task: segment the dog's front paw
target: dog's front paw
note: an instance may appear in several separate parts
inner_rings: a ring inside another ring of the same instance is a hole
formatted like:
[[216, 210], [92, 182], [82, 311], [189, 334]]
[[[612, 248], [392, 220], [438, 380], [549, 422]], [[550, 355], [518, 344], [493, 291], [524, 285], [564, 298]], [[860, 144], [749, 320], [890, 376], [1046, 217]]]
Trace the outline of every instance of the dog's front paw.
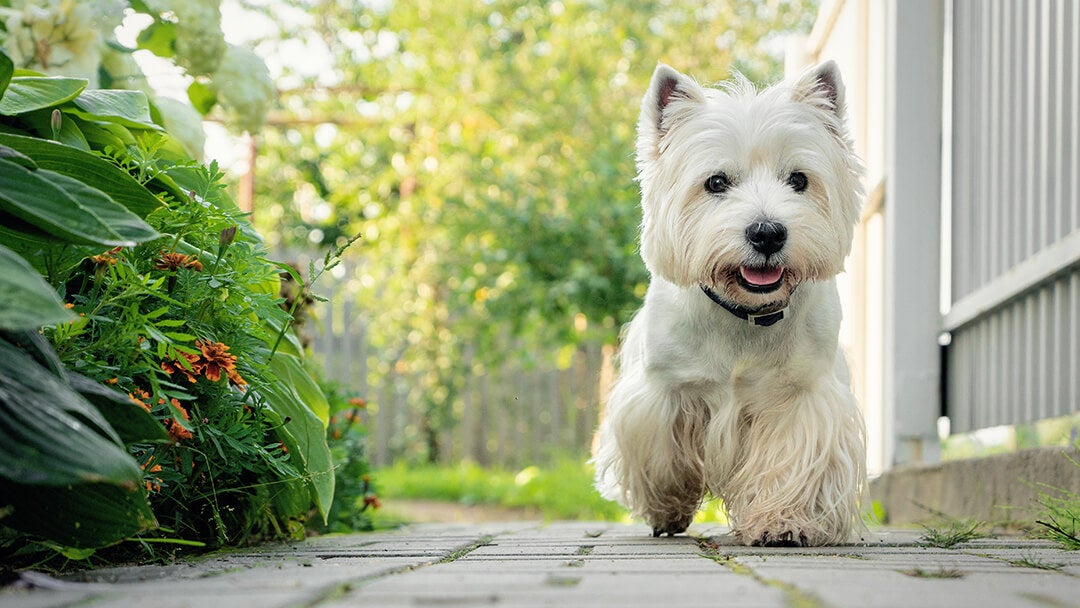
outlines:
[[667, 518], [659, 523], [654, 523], [652, 529], [653, 533], [653, 537], [658, 537], [664, 534], [671, 536], [680, 533], [685, 532], [689, 526], [693, 518], [693, 514], [688, 516], [684, 515], [678, 515], [671, 518]]
[[787, 530], [780, 533], [775, 533], [767, 531], [751, 541], [751, 546], [777, 547], [806, 547], [810, 544], [806, 534], [803, 531], [795, 532]]

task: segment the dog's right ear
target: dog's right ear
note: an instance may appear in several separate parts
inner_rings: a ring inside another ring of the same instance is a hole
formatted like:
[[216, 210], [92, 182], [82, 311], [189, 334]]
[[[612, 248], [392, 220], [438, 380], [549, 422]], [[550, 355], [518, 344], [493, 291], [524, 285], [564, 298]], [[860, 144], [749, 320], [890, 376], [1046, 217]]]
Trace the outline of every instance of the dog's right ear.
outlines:
[[649, 88], [643, 99], [638, 125], [640, 138], [650, 140], [656, 146], [677, 118], [680, 102], [702, 103], [705, 98], [704, 91], [694, 80], [663, 63], [659, 63], [653, 73]]

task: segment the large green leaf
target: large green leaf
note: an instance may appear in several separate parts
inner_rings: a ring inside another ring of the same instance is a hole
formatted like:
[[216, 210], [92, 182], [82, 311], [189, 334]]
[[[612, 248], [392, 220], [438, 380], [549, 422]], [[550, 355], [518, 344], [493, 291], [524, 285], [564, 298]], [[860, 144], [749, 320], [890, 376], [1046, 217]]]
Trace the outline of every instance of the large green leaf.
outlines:
[[329, 423], [329, 403], [323, 391], [305, 368], [301, 360], [296, 356], [278, 351], [270, 365], [277, 379], [290, 385], [300, 399], [319, 419], [323, 423], [324, 430]]
[[123, 239], [127, 239], [139, 243], [149, 241], [161, 236], [138, 216], [117, 203], [109, 196], [77, 179], [58, 173], [46, 170], [41, 170], [37, 173], [44, 176], [53, 183], [62, 188], [83, 206], [90, 210]]
[[76, 118], [72, 121], [77, 121], [79, 127], [84, 135], [87, 142], [93, 145], [95, 149], [102, 150], [111, 147], [118, 150], [137, 145], [137, 141], [128, 129], [118, 124], [88, 121]]
[[13, 73], [13, 63], [9, 56], [0, 49], [0, 98], [1, 100], [8, 86]]
[[22, 258], [4, 246], [0, 245], [0, 329], [11, 330], [25, 330], [65, 322], [75, 318], [73, 314], [66, 309], [54, 289]]
[[99, 548], [114, 544], [141, 532], [157, 527], [157, 523], [141, 486], [135, 489], [103, 483], [56, 486], [38, 486], [21, 484], [0, 478], [0, 504], [10, 504], [14, 511], [3, 520], [4, 524], [20, 531], [40, 536], [67, 547], [86, 548]]
[[[0, 162], [0, 209], [17, 217], [51, 234], [61, 240], [77, 244], [95, 244], [107, 246], [132, 246], [156, 233], [139, 218], [99, 191], [100, 196], [90, 194], [90, 187], [80, 183], [82, 188], [74, 189], [72, 179], [44, 169], [33, 171], [13, 163]], [[122, 218], [123, 222], [114, 225], [106, 224], [106, 220], [113, 222]]]
[[107, 194], [114, 200], [140, 217], [144, 217], [154, 210], [161, 206], [161, 201], [127, 173], [111, 163], [100, 158], [91, 153], [78, 150], [66, 145], [31, 137], [0, 133], [0, 144], [10, 147], [33, 159], [42, 168], [73, 177]]
[[142, 472], [98, 411], [66, 383], [28, 354], [4, 340], [0, 341], [0, 502], [13, 508], [11, 514], [4, 518], [4, 524], [21, 531], [43, 536], [63, 545], [79, 547], [105, 546], [156, 525], [142, 485]]
[[0, 100], [0, 114], [10, 116], [59, 105], [75, 98], [86, 88], [88, 82], [84, 79], [57, 77], [27, 76], [16, 76], [11, 78], [7, 89], [4, 95]]
[[55, 109], [48, 108], [26, 113], [20, 116], [20, 122], [28, 126], [33, 133], [43, 139], [55, 141], [85, 151], [89, 151], [90, 147], [76, 120], [68, 114], [60, 113], [60, 132], [54, 132], [53, 128], [54, 124], [53, 113]]
[[58, 485], [106, 482], [133, 488], [141, 483], [141, 472], [133, 459], [124, 450], [117, 435], [97, 410], [70, 386], [26, 353], [4, 340], [0, 340], [0, 476], [21, 483], [35, 485]]
[[38, 273], [48, 276], [50, 272], [55, 276], [62, 276], [69, 270], [88, 256], [102, 251], [100, 246], [78, 246], [57, 241], [48, 234], [14, 216], [0, 211], [0, 242], [27, 261]]
[[269, 407], [282, 418], [284, 423], [278, 431], [294, 460], [294, 464], [302, 474], [308, 475], [307, 482], [316, 506], [324, 521], [332, 503], [335, 482], [332, 458], [326, 442], [326, 431], [323, 422], [306, 404], [303, 398], [286, 379], [298, 369], [303, 371], [300, 361], [291, 355], [277, 353], [271, 362], [270, 368], [279, 381], [269, 383], [258, 389]]
[[12, 482], [0, 477], [0, 493], [14, 508], [10, 516], [3, 518], [3, 523], [17, 530], [40, 536], [62, 545], [80, 549], [96, 549], [130, 538], [138, 533], [159, 526], [146, 499], [145, 490], [140, 486], [134, 489], [102, 483], [61, 486], [34, 486]]
[[31, 158], [12, 148], [6, 146], [0, 145], [0, 159], [6, 160], [20, 165], [33, 170], [38, 168], [37, 164]]
[[117, 433], [122, 442], [126, 444], [154, 441], [166, 441], [170, 438], [162, 424], [147, 411], [123, 394], [89, 378], [70, 371], [65, 374], [70, 386], [94, 405]]
[[97, 120], [116, 123], [129, 127], [159, 130], [159, 126], [153, 123], [147, 98], [143, 92], [126, 90], [88, 90], [82, 92], [73, 102], [78, 109], [67, 110], [72, 114], [88, 120]]

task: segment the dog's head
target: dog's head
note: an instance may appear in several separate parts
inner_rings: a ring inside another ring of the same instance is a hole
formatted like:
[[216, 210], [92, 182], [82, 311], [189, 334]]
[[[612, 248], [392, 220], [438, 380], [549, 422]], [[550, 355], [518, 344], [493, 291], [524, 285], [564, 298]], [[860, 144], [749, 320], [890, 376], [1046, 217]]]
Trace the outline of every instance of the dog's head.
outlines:
[[700, 87], [694, 80], [663, 64], [657, 66], [642, 104], [638, 126], [637, 157], [643, 209], [641, 253], [650, 271], [679, 286], [705, 285], [730, 302], [755, 310], [784, 307], [799, 282], [825, 279], [839, 273], [850, 247], [861, 204], [861, 164], [853, 152], [844, 122], [844, 88], [835, 63], [827, 62], [794, 79], [759, 92], [741, 77], [716, 89]]

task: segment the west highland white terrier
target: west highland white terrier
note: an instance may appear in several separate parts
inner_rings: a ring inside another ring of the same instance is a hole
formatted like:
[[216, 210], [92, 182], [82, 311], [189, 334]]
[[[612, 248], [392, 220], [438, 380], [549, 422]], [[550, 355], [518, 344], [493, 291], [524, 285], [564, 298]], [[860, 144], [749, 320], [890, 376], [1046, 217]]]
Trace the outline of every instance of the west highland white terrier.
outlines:
[[745, 544], [778, 546], [846, 543], [861, 526], [858, 505], [865, 483], [864, 425], [849, 386], [847, 366], [837, 344], [841, 312], [835, 280], [849, 251], [860, 209], [862, 165], [854, 153], [844, 120], [844, 87], [836, 64], [828, 61], [796, 78], [758, 92], [743, 78], [709, 89], [664, 64], [657, 66], [641, 106], [636, 153], [642, 199], [641, 254], [652, 277], [643, 306], [626, 330], [619, 358], [619, 375], [607, 401], [594, 458], [597, 489], [652, 526], [654, 536], [686, 531], [707, 492], [722, 499], [736, 538]]

